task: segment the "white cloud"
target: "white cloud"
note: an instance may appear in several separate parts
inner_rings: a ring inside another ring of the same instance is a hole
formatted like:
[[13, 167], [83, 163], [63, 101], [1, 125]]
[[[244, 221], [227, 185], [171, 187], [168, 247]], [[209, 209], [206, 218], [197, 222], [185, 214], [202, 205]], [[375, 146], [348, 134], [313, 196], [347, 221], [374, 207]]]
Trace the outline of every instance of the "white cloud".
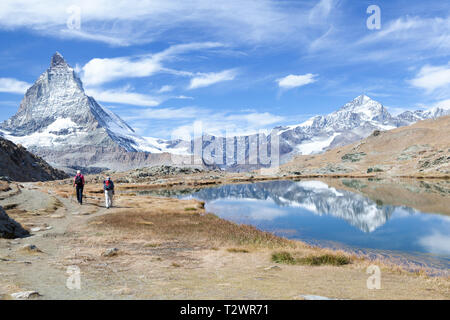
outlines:
[[[424, 47], [449, 48], [450, 46], [449, 40], [450, 24], [449, 18], [441, 18], [437, 17], [433, 18], [424, 18], [417, 16], [409, 16], [405, 17], [401, 17], [385, 24], [380, 31], [373, 33], [361, 39], [357, 44], [374, 43], [381, 41], [404, 42], [411, 42], [417, 46]], [[423, 40], [427, 40], [420, 43], [415, 43], [418, 39]]]
[[194, 97], [182, 95], [178, 95], [180, 96], [171, 97], [175, 99], [188, 100], [193, 100], [194, 98]]
[[[130, 123], [134, 129], [136, 127], [142, 128], [142, 133], [150, 136], [152, 135], [160, 137], [162, 132], [166, 133], [166, 138], [174, 137], [179, 132], [188, 132], [193, 135], [193, 124], [196, 120], [201, 123], [203, 132], [216, 135], [234, 135], [238, 136], [256, 133], [262, 131], [266, 133], [270, 131], [274, 126], [286, 121], [284, 117], [266, 112], [242, 112], [234, 113], [219, 111], [191, 106], [190, 107], [174, 108], [161, 108], [141, 109], [127, 110], [127, 114], [121, 117]], [[170, 120], [171, 125], [167, 126], [166, 120]], [[161, 120], [163, 124], [155, 122]], [[146, 125], [151, 122], [152, 126]]]
[[157, 120], [180, 119], [194, 119], [199, 116], [205, 115], [205, 111], [194, 107], [184, 107], [180, 108], [169, 108], [147, 109], [141, 109], [129, 110], [132, 115], [124, 116], [127, 121], [140, 120], [146, 119], [147, 120]]
[[81, 30], [71, 29], [62, 29], [57, 32], [58, 36], [64, 38], [70, 38], [94, 41], [107, 43], [111, 45], [118, 46], [127, 46], [131, 44], [129, 39], [118, 36], [111, 36], [103, 34], [85, 32]]
[[132, 105], [145, 106], [149, 106], [151, 107], [159, 105], [161, 103], [161, 99], [158, 97], [154, 97], [149, 95], [133, 92], [127, 87], [122, 88], [105, 90], [94, 88], [86, 89], [86, 93], [90, 96], [94, 97], [97, 100], [103, 102], [108, 102], [124, 104]]
[[152, 57], [137, 59], [131, 59], [127, 57], [122, 57], [118, 58], [108, 58], [102, 59], [96, 58], [91, 60], [83, 67], [82, 80], [87, 86], [92, 85], [97, 85], [123, 78], [140, 77], [144, 77], [149, 76], [161, 70], [162, 66], [159, 61], [155, 61]]
[[317, 81], [315, 78], [317, 75], [309, 73], [308, 74], [300, 75], [292, 75], [292, 74], [282, 78], [276, 80], [280, 88], [287, 89], [291, 89], [297, 87], [303, 86]]
[[[421, 61], [435, 57], [447, 57], [450, 49], [450, 16], [434, 17], [408, 16], [390, 20], [382, 18], [382, 26], [380, 30], [372, 31], [362, 28], [353, 28], [353, 24], [342, 24], [342, 11], [335, 13], [333, 8], [326, 21], [337, 17], [326, 31], [309, 43], [310, 58], [322, 58], [325, 63], [329, 63], [342, 65], [347, 64], [355, 64], [368, 61], [385, 64], [391, 62], [410, 63], [414, 61]], [[433, 7], [427, 4], [429, 8]]]
[[172, 91], [174, 88], [173, 86], [169, 85], [163, 85], [158, 91], [158, 93], [164, 93]]
[[320, 0], [312, 9], [309, 14], [309, 19], [310, 23], [320, 23], [329, 16], [330, 12], [334, 5], [334, 0]]
[[200, 74], [197, 76], [191, 79], [188, 89], [195, 89], [197, 88], [209, 86], [216, 83], [233, 80], [236, 76], [238, 72], [234, 69], [228, 69], [230, 70], [225, 70], [220, 72], [214, 73], [206, 73]]
[[32, 86], [31, 84], [12, 78], [0, 78], [0, 92], [4, 92], [20, 94], [24, 94], [28, 88]]
[[249, 126], [253, 128], [258, 127], [262, 128], [268, 125], [272, 125], [280, 122], [284, 120], [284, 118], [280, 116], [274, 115], [267, 112], [260, 113], [256, 112], [245, 114], [236, 114], [230, 115], [225, 117], [226, 120], [231, 122], [235, 121], [237, 122], [243, 120], [247, 122]]
[[[230, 0], [222, 2], [221, 5], [209, 0], [171, 0], [115, 1], [113, 6], [108, 0], [44, 0], [38, 1], [16, 0], [1, 0], [0, 5], [0, 28], [9, 30], [19, 28], [26, 28], [47, 35], [62, 37], [76, 37], [81, 39], [105, 42], [114, 45], [126, 45], [149, 42], [165, 39], [170, 32], [180, 40], [184, 37], [183, 27], [189, 25], [190, 29], [203, 30], [208, 29], [208, 34], [212, 37], [242, 43], [280, 40], [288, 34], [296, 36], [302, 35], [299, 31], [306, 23], [308, 15], [309, 4], [301, 3], [294, 8], [287, 8], [284, 4], [274, 0]], [[81, 30], [71, 30], [67, 28], [66, 23], [70, 16], [67, 9], [75, 4], [81, 11]], [[202, 32], [195, 32], [193, 36], [203, 37]]]
[[409, 81], [413, 86], [424, 89], [428, 92], [432, 92], [437, 89], [449, 87], [450, 83], [450, 65], [438, 66], [433, 66], [427, 65], [422, 67], [415, 77]]
[[98, 85], [109, 82], [125, 78], [132, 78], [147, 77], [160, 72], [173, 73], [184, 76], [191, 76], [192, 73], [167, 69], [163, 66], [163, 62], [175, 58], [175, 56], [190, 51], [222, 47], [222, 44], [215, 42], [206, 42], [202, 43], [194, 43], [174, 45], [160, 52], [141, 56], [131, 57], [103, 58], [94, 58], [82, 67], [82, 81], [88, 86]]

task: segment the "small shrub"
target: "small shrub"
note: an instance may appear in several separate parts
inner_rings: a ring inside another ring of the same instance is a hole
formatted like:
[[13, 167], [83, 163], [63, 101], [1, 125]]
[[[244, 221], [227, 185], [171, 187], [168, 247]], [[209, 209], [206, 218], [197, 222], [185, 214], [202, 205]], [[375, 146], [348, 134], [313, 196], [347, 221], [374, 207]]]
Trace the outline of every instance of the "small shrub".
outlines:
[[378, 172], [383, 172], [383, 170], [381, 168], [377, 167], [371, 167], [367, 169], [367, 173]]
[[160, 246], [160, 244], [158, 243], [148, 243], [144, 245], [144, 247], [148, 247], [153, 248]]
[[276, 262], [276, 263], [295, 264], [296, 262], [294, 258], [290, 253], [285, 251], [280, 251], [282, 252], [274, 252], [272, 255], [272, 261]]
[[348, 264], [352, 261], [349, 258], [343, 255], [339, 255], [323, 254], [325, 255], [315, 256], [310, 256], [298, 259], [296, 260], [299, 264], [315, 266], [322, 265], [332, 265], [339, 266]]
[[326, 265], [330, 265], [339, 266], [349, 264], [351, 263], [351, 259], [346, 256], [341, 254], [324, 254], [316, 256], [312, 255], [305, 257], [299, 258], [295, 258], [288, 252], [276, 252], [272, 254], [272, 261], [277, 263], [292, 264], [296, 264], [313, 266]]
[[249, 251], [245, 249], [239, 248], [228, 248], [227, 251], [231, 253], [249, 253]]

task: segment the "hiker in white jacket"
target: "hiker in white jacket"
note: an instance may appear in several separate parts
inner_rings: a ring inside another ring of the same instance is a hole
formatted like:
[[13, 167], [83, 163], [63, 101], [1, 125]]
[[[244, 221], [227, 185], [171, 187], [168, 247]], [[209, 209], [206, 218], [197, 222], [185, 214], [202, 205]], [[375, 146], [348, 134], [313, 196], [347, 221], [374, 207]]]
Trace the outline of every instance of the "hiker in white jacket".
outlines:
[[113, 202], [114, 188], [114, 184], [110, 177], [107, 177], [105, 181], [103, 182], [105, 195], [105, 205], [108, 210], [111, 206], [112, 207]]

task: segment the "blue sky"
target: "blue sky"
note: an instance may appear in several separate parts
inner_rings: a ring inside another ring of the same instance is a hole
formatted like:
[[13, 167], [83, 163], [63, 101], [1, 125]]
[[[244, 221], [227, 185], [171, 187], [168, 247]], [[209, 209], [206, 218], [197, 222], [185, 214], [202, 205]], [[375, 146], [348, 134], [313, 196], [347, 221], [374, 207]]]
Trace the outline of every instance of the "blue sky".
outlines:
[[[362, 92], [381, 102], [394, 114], [406, 109], [426, 108], [450, 103], [450, 3], [446, 1], [422, 1], [278, 0], [217, 1], [203, 0], [181, 1], [156, 0], [148, 1], [115, 1], [113, 6], [106, 0], [72, 1], [15, 1], [3, 0], [0, 5], [0, 121], [7, 119], [16, 112], [25, 91], [47, 67], [54, 52], [59, 51], [78, 72], [88, 93], [101, 104], [117, 113], [142, 135], [167, 138], [200, 119], [206, 131], [244, 133], [285, 124], [299, 123], [314, 115], [330, 113]], [[381, 29], [370, 30], [365, 22], [372, 15], [366, 12], [370, 4], [380, 7]]]

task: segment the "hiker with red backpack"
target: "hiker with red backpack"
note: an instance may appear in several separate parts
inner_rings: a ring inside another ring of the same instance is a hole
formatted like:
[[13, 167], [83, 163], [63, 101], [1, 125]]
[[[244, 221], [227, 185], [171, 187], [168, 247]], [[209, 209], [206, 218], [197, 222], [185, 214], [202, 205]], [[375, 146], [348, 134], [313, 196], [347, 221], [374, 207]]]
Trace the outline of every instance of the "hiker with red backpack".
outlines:
[[105, 181], [103, 182], [105, 194], [105, 204], [107, 209], [111, 208], [113, 203], [114, 188], [114, 184], [110, 177], [107, 177]]
[[84, 177], [81, 173], [80, 170], [77, 170], [77, 173], [75, 177], [74, 176], [74, 181], [73, 186], [76, 187], [76, 191], [77, 199], [79, 204], [82, 205], [83, 190], [85, 182]]

